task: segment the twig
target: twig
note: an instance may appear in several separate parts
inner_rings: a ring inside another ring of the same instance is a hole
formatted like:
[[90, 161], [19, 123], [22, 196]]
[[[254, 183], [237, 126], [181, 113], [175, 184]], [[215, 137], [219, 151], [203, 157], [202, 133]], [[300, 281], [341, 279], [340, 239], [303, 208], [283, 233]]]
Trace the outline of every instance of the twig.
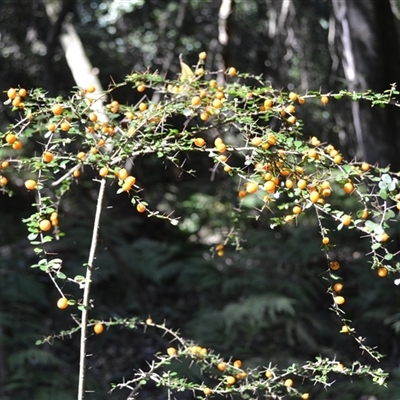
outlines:
[[86, 357], [87, 324], [89, 308], [90, 294], [90, 290], [92, 278], [93, 265], [96, 251], [98, 233], [104, 195], [106, 179], [101, 179], [100, 184], [93, 229], [91, 244], [86, 273], [83, 298], [83, 302], [81, 326], [80, 355], [79, 370], [78, 393], [78, 400], [83, 400], [84, 396]]

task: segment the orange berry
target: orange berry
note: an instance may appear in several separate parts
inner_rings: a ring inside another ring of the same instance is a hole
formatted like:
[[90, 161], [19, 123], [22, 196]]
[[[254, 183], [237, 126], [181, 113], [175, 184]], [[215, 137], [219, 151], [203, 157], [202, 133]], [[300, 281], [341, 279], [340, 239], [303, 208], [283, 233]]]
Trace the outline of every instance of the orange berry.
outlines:
[[310, 197], [309, 197], [311, 202], [316, 203], [320, 199], [320, 195], [319, 195], [318, 191], [315, 190], [310, 193]]
[[73, 174], [74, 177], [77, 178], [81, 175], [81, 171], [78, 169], [74, 171]]
[[250, 182], [246, 184], [246, 189], [247, 193], [253, 194], [257, 192], [258, 190], [258, 184], [253, 182]]
[[240, 368], [241, 368], [242, 364], [242, 361], [240, 360], [235, 360], [237, 361], [234, 361], [233, 365], [235, 366], [233, 367]]
[[266, 378], [268, 379], [272, 377], [273, 376], [273, 372], [271, 370], [267, 370], [265, 373]]
[[52, 225], [50, 221], [46, 219], [40, 221], [39, 225], [39, 229], [44, 232], [48, 231], [50, 230]]
[[346, 194], [349, 194], [353, 192], [354, 188], [353, 184], [350, 182], [348, 182], [344, 184], [343, 188]]
[[217, 368], [219, 371], [223, 371], [222, 372], [226, 370], [227, 367], [225, 362], [220, 362], [217, 364]]
[[145, 91], [146, 89], [146, 87], [142, 84], [141, 84], [137, 86], [137, 91], [141, 93]]
[[37, 186], [37, 182], [34, 180], [31, 179], [26, 181], [25, 182], [24, 184], [25, 186], [28, 190], [34, 190]]
[[204, 52], [199, 53], [198, 58], [199, 56], [199, 59], [204, 61], [205, 60], [207, 56], [206, 52], [202, 51]]
[[93, 113], [90, 113], [89, 116], [89, 120], [92, 122], [96, 122], [98, 119], [97, 114]]
[[234, 384], [236, 381], [236, 379], [232, 376], [227, 376], [226, 378], [225, 376], [225, 381], [228, 386], [229, 384], [229, 386]]
[[284, 381], [284, 385], [287, 387], [292, 387], [293, 385], [293, 380], [289, 378], [290, 379], [287, 379]]
[[147, 104], [142, 102], [141, 104], [140, 102], [138, 109], [139, 107], [139, 110], [143, 112], [147, 110], [148, 107]]
[[337, 305], [341, 305], [345, 303], [345, 298], [342, 296], [336, 296], [334, 299], [334, 300]]
[[203, 389], [203, 392], [205, 396], [210, 396], [212, 394], [212, 390], [210, 388], [206, 387]]
[[50, 123], [47, 127], [48, 131], [53, 132], [56, 130], [56, 125], [54, 123]]
[[80, 152], [77, 154], [77, 158], [81, 160], [82, 160], [86, 157], [86, 153], [84, 152]]
[[209, 114], [206, 112], [204, 112], [200, 114], [200, 119], [204, 121], [207, 121], [209, 118]]
[[321, 96], [320, 101], [321, 99], [322, 104], [326, 105], [326, 103], [327, 105], [329, 101], [329, 97], [327, 96]]
[[218, 151], [218, 152], [222, 153], [226, 151], [227, 149], [225, 144], [223, 143], [218, 143], [218, 145], [216, 145], [216, 147]]
[[231, 66], [228, 70], [228, 74], [230, 77], [234, 77], [237, 73], [237, 72], [236, 68], [232, 67]]
[[9, 133], [7, 134], [5, 139], [8, 144], [13, 144], [17, 139], [16, 135], [12, 133]]
[[363, 162], [361, 166], [361, 169], [365, 172], [369, 171], [370, 167], [370, 165], [368, 164], [369, 163]]
[[262, 141], [263, 140], [259, 137], [253, 137], [251, 141], [252, 145], [257, 147], [257, 146], [261, 145]]
[[340, 292], [343, 288], [343, 284], [341, 283], [335, 283], [333, 286], [333, 290], [336, 292]]
[[50, 216], [50, 220], [52, 221], [53, 224], [53, 221], [58, 219], [58, 214], [57, 212], [53, 212]]
[[23, 88], [21, 88], [20, 90], [19, 88], [18, 95], [21, 97], [26, 97], [27, 95], [27, 90]]
[[63, 121], [60, 125], [60, 129], [65, 132], [69, 131], [71, 127], [71, 126], [68, 121]]
[[209, 84], [210, 88], [215, 89], [217, 86], [217, 82], [214, 80], [210, 80]]
[[106, 167], [102, 167], [99, 172], [99, 175], [102, 177], [106, 177], [108, 175], [109, 171], [110, 170]]
[[305, 104], [306, 101], [305, 98], [301, 97], [298, 98], [298, 103], [301, 105]]
[[292, 180], [288, 179], [285, 181], [285, 186], [289, 189], [291, 189], [292, 188], [294, 184]]
[[140, 213], [142, 213], [146, 211], [146, 206], [142, 203], [138, 203], [136, 207], [137, 211]]
[[89, 93], [93, 93], [97, 90], [96, 89], [93, 85], [90, 85], [90, 86], [86, 88], [86, 92]]
[[177, 350], [175, 348], [171, 347], [170, 346], [167, 350], [167, 354], [170, 356], [175, 356], [177, 354]]
[[323, 237], [322, 240], [322, 244], [325, 245], [329, 244], [330, 240], [328, 237]]
[[377, 271], [378, 276], [381, 277], [386, 277], [388, 273], [388, 272], [387, 268], [383, 267], [379, 267]]
[[52, 111], [54, 115], [61, 115], [63, 111], [63, 107], [59, 104], [56, 104], [52, 106], [51, 111]]
[[330, 269], [334, 270], [338, 270], [340, 267], [340, 265], [338, 261], [330, 261], [329, 265]]
[[302, 212], [302, 208], [299, 206], [294, 206], [292, 210], [294, 214], [298, 215], [299, 214]]
[[263, 103], [265, 109], [268, 110], [272, 107], [273, 103], [273, 100], [271, 99], [265, 99], [264, 101], [264, 105]]
[[21, 103], [21, 98], [18, 96], [14, 98], [12, 102], [13, 107], [19, 107]]
[[304, 400], [308, 400], [309, 398], [309, 393], [304, 393], [301, 395], [301, 399]]
[[1, 164], [1, 168], [4, 169], [8, 168], [9, 166], [9, 162], [7, 161], [3, 161]]
[[333, 161], [337, 164], [340, 164], [342, 161], [342, 156], [340, 156], [339, 154], [333, 157]]
[[294, 92], [290, 92], [288, 96], [290, 100], [295, 101], [298, 99], [298, 95]]
[[243, 190], [239, 191], [238, 194], [239, 198], [243, 198], [247, 196], [247, 192]]
[[291, 124], [295, 124], [297, 120], [296, 117], [292, 116], [291, 115], [288, 119], [287, 117], [287, 122]]
[[131, 190], [132, 186], [130, 183], [125, 182], [122, 186], [122, 190], [124, 191], [128, 191], [127, 192]]
[[125, 180], [128, 176], [129, 175], [128, 171], [125, 168], [121, 168], [117, 173], [117, 177], [121, 180]]
[[50, 152], [47, 151], [43, 153], [43, 161], [47, 163], [51, 162], [53, 159], [53, 154]]
[[126, 183], [131, 185], [132, 187], [136, 182], [136, 178], [133, 176], [130, 175], [126, 177], [124, 181]]
[[389, 235], [385, 232], [379, 235], [377, 235], [377, 240], [380, 242], [385, 242], [389, 239]]
[[346, 226], [350, 225], [351, 221], [352, 221], [352, 217], [350, 215], [346, 215], [346, 214], [341, 217], [341, 221], [344, 226]]
[[192, 107], [193, 106], [199, 106], [201, 102], [201, 100], [200, 96], [194, 96], [191, 100]]
[[222, 104], [221, 100], [216, 98], [216, 99], [213, 100], [212, 105], [215, 108], [221, 108]]
[[93, 331], [94, 329], [95, 334], [99, 335], [100, 334], [104, 331], [104, 327], [103, 324], [99, 323], [96, 323], [94, 326]]
[[271, 145], [275, 145], [277, 142], [277, 140], [275, 136], [274, 135], [270, 135], [267, 140], [267, 142]]
[[302, 190], [303, 190], [307, 187], [307, 183], [304, 179], [300, 179], [297, 183], [297, 187]]
[[264, 188], [267, 192], [272, 193], [274, 193], [276, 189], [276, 185], [274, 181], [270, 180], [271, 181], [267, 181], [264, 185]]
[[205, 145], [206, 143], [204, 139], [202, 138], [194, 138], [193, 141], [195, 145], [195, 146], [200, 147], [206, 146]]
[[16, 150], [20, 150], [23, 146], [21, 141], [17, 140], [12, 144], [13, 149]]
[[17, 95], [17, 93], [16, 89], [12, 88], [11, 88], [7, 91], [7, 95], [9, 99], [15, 99]]
[[57, 307], [60, 309], [64, 309], [68, 307], [68, 301], [65, 297], [61, 297], [63, 298], [58, 299], [57, 303]]
[[6, 177], [2, 176], [0, 178], [0, 187], [3, 187], [7, 185], [8, 183], [8, 179]]

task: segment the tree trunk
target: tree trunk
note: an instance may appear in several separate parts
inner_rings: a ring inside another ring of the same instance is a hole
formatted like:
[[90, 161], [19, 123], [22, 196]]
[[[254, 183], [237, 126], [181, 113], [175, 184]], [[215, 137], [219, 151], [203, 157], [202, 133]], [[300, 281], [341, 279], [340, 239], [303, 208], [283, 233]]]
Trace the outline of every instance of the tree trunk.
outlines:
[[[358, 0], [337, 1], [332, 0], [332, 7], [338, 27], [339, 44], [341, 60], [349, 90], [360, 92], [370, 89], [381, 92], [390, 88], [390, 84], [399, 81], [398, 65], [400, 57], [394, 19], [389, 0], [383, 0], [379, 2]], [[372, 108], [368, 102], [352, 102], [352, 109], [353, 122], [359, 149], [359, 156], [371, 163], [378, 163], [383, 167], [390, 164], [392, 170], [398, 170], [400, 165], [398, 154], [398, 141], [397, 137], [399, 110], [392, 106], [388, 106], [384, 109], [376, 107]]]

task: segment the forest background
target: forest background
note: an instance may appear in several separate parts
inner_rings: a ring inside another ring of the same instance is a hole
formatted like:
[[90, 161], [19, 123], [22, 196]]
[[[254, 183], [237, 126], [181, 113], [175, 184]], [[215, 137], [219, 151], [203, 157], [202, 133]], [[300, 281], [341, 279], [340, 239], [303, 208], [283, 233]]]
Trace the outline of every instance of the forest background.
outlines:
[[[170, 167], [161, 168], [156, 158], [148, 157], [136, 163], [148, 201], [153, 209], [172, 210], [181, 222], [176, 226], [138, 214], [127, 199], [108, 187], [105, 201], [113, 207], [106, 207], [102, 217], [93, 293], [96, 298], [95, 318], [103, 319], [138, 316], [166, 323], [206, 347], [214, 348], [228, 358], [232, 355], [248, 365], [287, 365], [323, 354], [345, 361], [360, 357], [360, 350], [344, 335], [340, 335], [341, 324], [329, 310], [330, 299], [321, 276], [326, 264], [315, 217], [309, 216], [305, 223], [271, 231], [268, 219], [246, 219], [241, 252], [226, 247], [224, 257], [211, 256], [229, 224], [230, 209], [236, 198], [227, 194], [232, 184], [221, 171], [211, 174], [209, 162], [193, 156], [197, 171], [195, 178]], [[370, 89], [381, 93], [400, 80], [399, 55], [400, 6], [398, 1], [242, 0], [223, 1], [171, 0], [91, 1], [3, 1], [0, 5], [0, 90], [6, 92], [10, 87], [43, 88], [51, 95], [68, 95], [81, 78], [67, 55], [65, 38], [74, 38], [91, 64], [86, 82], [107, 88], [110, 82], [120, 82], [133, 71], [158, 70], [160, 75], [175, 79], [180, 72], [179, 53], [188, 65], [196, 65], [200, 51], [207, 51], [206, 70], [217, 71], [233, 66], [239, 71], [262, 75], [276, 88], [305, 95], [309, 89], [335, 93], [343, 89], [360, 92]], [[29, 268], [35, 261], [22, 221], [31, 211], [32, 196], [22, 184], [27, 177], [10, 175], [9, 180], [15, 196], [0, 195], [0, 399], [74, 399], [79, 344], [74, 337], [40, 347], [34, 345], [37, 339], [70, 327], [73, 321], [55, 307], [58, 296], [47, 277]], [[327, 390], [320, 388], [311, 389], [312, 399], [397, 399], [400, 388], [399, 349], [400, 315], [398, 309], [399, 289], [393, 282], [397, 275], [378, 280], [376, 272], [368, 269], [364, 255], [367, 248], [357, 232], [341, 230], [333, 237], [346, 284], [347, 314], [356, 320], [357, 331], [387, 356], [378, 365], [391, 373], [388, 388], [372, 385], [369, 381], [340, 378]], [[307, 123], [304, 135], [334, 144], [349, 159], [362, 160], [399, 171], [400, 120], [398, 107], [372, 108], [368, 103], [346, 100], [305, 108], [302, 117]], [[93, 399], [127, 398], [122, 392], [108, 393], [111, 383], [120, 382], [135, 369], [144, 368], [155, 352], [164, 351], [170, 342], [150, 330], [111, 329], [90, 340], [90, 386], [95, 393]], [[70, 270], [80, 274], [87, 256], [95, 204], [91, 172], [84, 170], [87, 180], [77, 181], [59, 214], [65, 236], [53, 245]], [[125, 85], [112, 94], [122, 104], [138, 103], [143, 95]], [[0, 131], [15, 121], [15, 114], [0, 102]], [[144, 389], [142, 398], [166, 398], [155, 386]], [[399, 242], [396, 228], [389, 235]], [[350, 202], [343, 193], [337, 201]], [[83, 62], [75, 52], [75, 61]]]

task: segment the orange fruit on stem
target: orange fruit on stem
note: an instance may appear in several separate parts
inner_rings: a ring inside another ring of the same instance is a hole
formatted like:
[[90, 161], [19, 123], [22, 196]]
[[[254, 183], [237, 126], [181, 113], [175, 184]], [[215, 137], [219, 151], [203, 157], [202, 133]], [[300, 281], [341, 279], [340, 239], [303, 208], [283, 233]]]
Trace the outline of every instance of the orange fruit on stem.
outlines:
[[223, 371], [222, 372], [226, 370], [227, 367], [225, 362], [220, 362], [217, 364], [217, 368], [219, 371]]
[[258, 190], [258, 184], [253, 182], [250, 182], [246, 184], [246, 189], [247, 193], [253, 194], [257, 192]]
[[12, 144], [13, 149], [16, 150], [20, 150], [23, 146], [21, 141], [17, 140]]
[[341, 305], [345, 303], [345, 298], [342, 296], [336, 296], [334, 299], [334, 300], [337, 305]]
[[299, 214], [302, 212], [302, 208], [299, 206], [294, 206], [292, 210], [294, 214], [298, 215]]
[[341, 217], [341, 223], [345, 226], [346, 226], [350, 225], [352, 221], [352, 217], [349, 215], [346, 214]]
[[53, 154], [50, 152], [47, 151], [43, 153], [43, 161], [47, 163], [51, 162], [53, 159]]
[[237, 73], [237, 72], [236, 68], [232, 67], [231, 66], [228, 70], [228, 74], [230, 77], [234, 77]]
[[51, 111], [52, 111], [54, 115], [61, 115], [63, 111], [63, 109], [62, 105], [58, 104], [56, 104], [52, 106]]
[[350, 182], [348, 182], [344, 184], [343, 188], [346, 194], [349, 194], [353, 192], [354, 188], [353, 184]]
[[94, 326], [93, 331], [94, 329], [95, 334], [99, 335], [100, 334], [104, 331], [104, 327], [102, 323], [96, 323]]
[[109, 171], [110, 170], [106, 167], [102, 167], [99, 172], [99, 175], [102, 177], [106, 177], [108, 175]]
[[336, 282], [333, 286], [333, 290], [336, 292], [340, 292], [343, 288], [343, 284], [339, 282], [337, 284]]
[[381, 277], [386, 277], [388, 273], [388, 272], [387, 268], [383, 267], [379, 267], [377, 271], [378, 276]]
[[206, 143], [204, 139], [199, 137], [198, 138], [194, 138], [193, 141], [195, 145], [195, 146], [199, 147], [203, 147]]
[[146, 211], [146, 206], [142, 203], [138, 203], [136, 207], [137, 211], [140, 213], [142, 213]]
[[287, 387], [292, 387], [293, 385], [293, 380], [289, 378], [284, 381], [284, 385]]
[[329, 244], [330, 240], [328, 237], [323, 237], [322, 240], [322, 244], [326, 245]]
[[236, 381], [235, 377], [231, 376], [226, 376], [225, 379], [226, 384], [230, 386], [231, 385], [233, 385]]
[[17, 93], [16, 89], [12, 88], [10, 88], [7, 92], [7, 94], [8, 98], [12, 100], [13, 98], [14, 100], [17, 95]]
[[334, 271], [339, 269], [340, 267], [340, 265], [338, 261], [330, 261], [329, 265], [330, 269], [334, 270]]
[[323, 104], [325, 105], [328, 104], [329, 100], [329, 97], [324, 95], [323, 97], [322, 95], [320, 99], [322, 103]]
[[175, 356], [177, 354], [177, 350], [175, 348], [171, 347], [170, 346], [167, 350], [167, 354], [170, 356]]
[[39, 225], [39, 229], [44, 232], [48, 231], [50, 230], [52, 225], [50, 221], [47, 219], [43, 219], [45, 220], [40, 221]]
[[25, 186], [28, 190], [34, 190], [37, 186], [37, 182], [34, 180], [31, 179], [26, 181], [25, 182], [24, 184]]
[[16, 135], [12, 133], [9, 133], [7, 134], [5, 139], [8, 144], [13, 144], [17, 139]]
[[57, 307], [60, 309], [64, 309], [68, 307], [68, 301], [65, 297], [61, 297], [63, 298], [58, 299], [57, 303]]

